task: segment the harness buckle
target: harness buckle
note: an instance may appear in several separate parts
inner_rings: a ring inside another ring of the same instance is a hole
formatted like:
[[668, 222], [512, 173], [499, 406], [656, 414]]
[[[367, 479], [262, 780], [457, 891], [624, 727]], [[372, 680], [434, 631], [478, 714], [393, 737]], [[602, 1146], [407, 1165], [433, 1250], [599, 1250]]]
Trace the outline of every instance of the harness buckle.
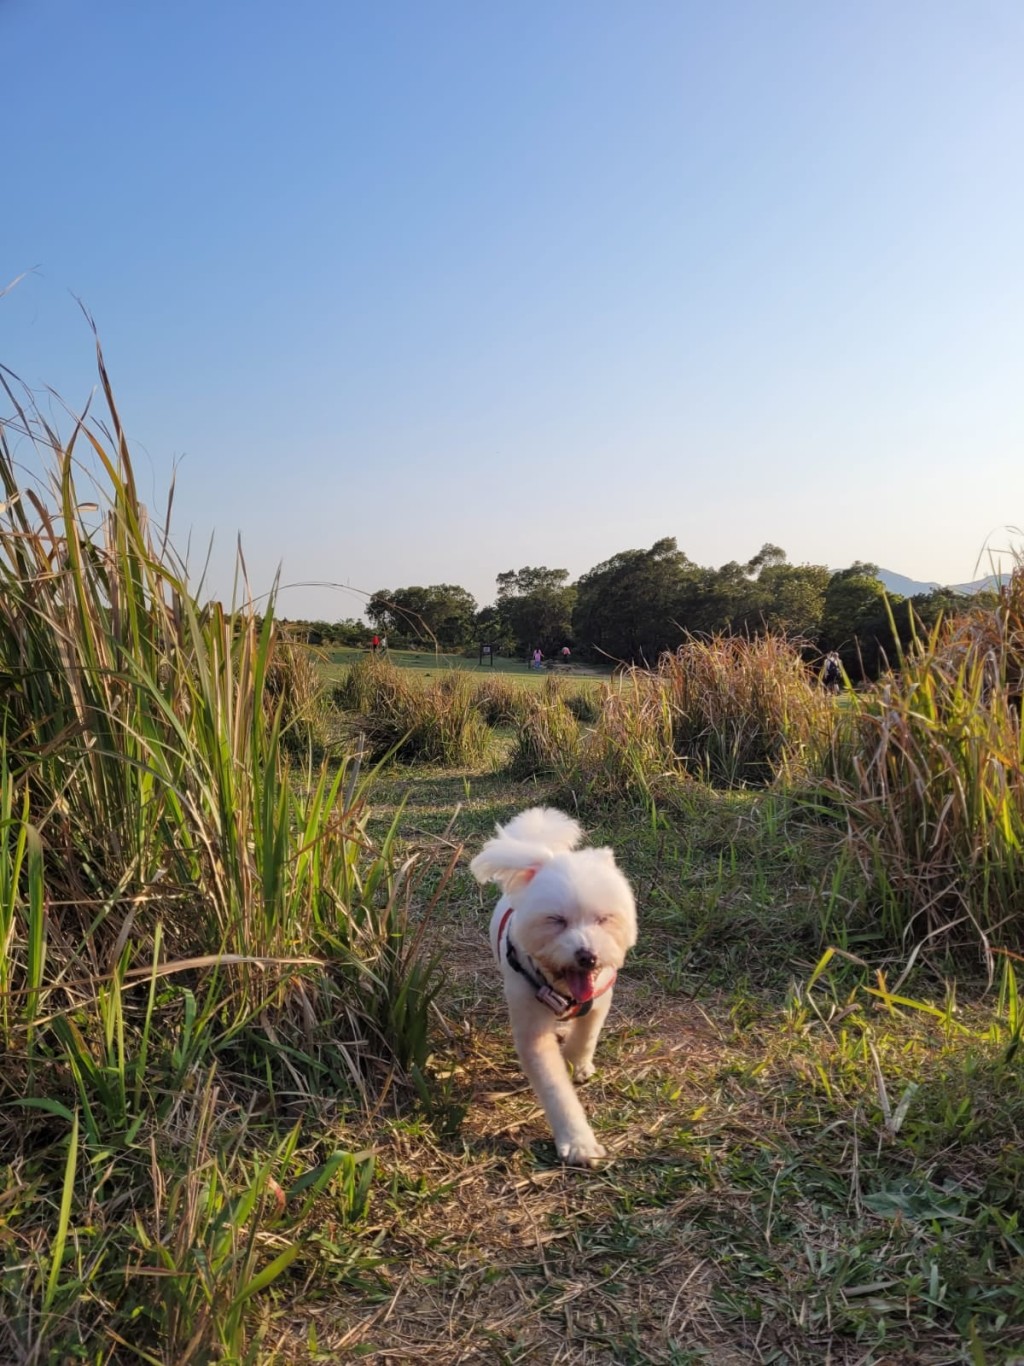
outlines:
[[535, 997], [557, 1015], [563, 1015], [573, 1003], [554, 990], [549, 984], [545, 983], [537, 988]]

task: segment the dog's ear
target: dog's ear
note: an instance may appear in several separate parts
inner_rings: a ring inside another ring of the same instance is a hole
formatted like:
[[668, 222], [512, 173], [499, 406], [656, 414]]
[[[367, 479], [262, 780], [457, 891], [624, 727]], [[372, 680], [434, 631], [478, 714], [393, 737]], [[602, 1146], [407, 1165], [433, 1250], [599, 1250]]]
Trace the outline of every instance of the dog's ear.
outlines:
[[508, 894], [512, 894], [529, 884], [536, 875], [538, 868], [529, 868], [524, 870], [512, 873], [503, 884], [503, 890]]
[[502, 837], [498, 837], [489, 841], [470, 864], [470, 870], [481, 883], [492, 881], [496, 883], [507, 893], [527, 885], [545, 863], [551, 860], [551, 852], [545, 848]]

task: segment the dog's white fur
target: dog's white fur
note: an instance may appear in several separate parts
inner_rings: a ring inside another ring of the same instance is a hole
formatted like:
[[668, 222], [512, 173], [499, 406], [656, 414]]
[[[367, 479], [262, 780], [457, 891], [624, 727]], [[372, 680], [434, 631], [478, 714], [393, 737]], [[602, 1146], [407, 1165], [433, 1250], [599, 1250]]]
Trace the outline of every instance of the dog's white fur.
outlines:
[[547, 1116], [560, 1158], [573, 1165], [592, 1165], [607, 1154], [595, 1136], [569, 1077], [568, 1063], [577, 1082], [592, 1076], [595, 1045], [611, 1004], [611, 989], [597, 996], [588, 1015], [563, 1022], [536, 997], [534, 986], [508, 963], [498, 940], [506, 908], [515, 907], [506, 928], [520, 955], [528, 955], [558, 993], [579, 999], [599, 989], [622, 965], [637, 936], [634, 896], [610, 849], [576, 849], [583, 835], [576, 821], [552, 808], [531, 808], [501, 828], [469, 865], [479, 882], [495, 881], [503, 891], [490, 922], [491, 945], [502, 971], [515, 1046], [528, 1079]]

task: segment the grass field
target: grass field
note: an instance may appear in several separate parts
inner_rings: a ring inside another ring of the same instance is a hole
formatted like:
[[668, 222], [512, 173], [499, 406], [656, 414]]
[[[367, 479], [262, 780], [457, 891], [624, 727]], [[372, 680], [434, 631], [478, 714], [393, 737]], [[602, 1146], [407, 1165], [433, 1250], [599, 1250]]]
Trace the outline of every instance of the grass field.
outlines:
[[[502, 656], [494, 657], [493, 663], [480, 664], [476, 657], [438, 652], [388, 649], [385, 657], [397, 667], [414, 672], [414, 676], [433, 678], [452, 671], [460, 671], [480, 680], [495, 675], [510, 679], [527, 687], [539, 688], [550, 675], [582, 680], [604, 680], [611, 677], [611, 671], [574, 663], [567, 667], [557, 663], [554, 669], [533, 669], [523, 660]], [[333, 681], [341, 677], [350, 665], [367, 656], [367, 650], [352, 648], [332, 648], [324, 652], [324, 666], [327, 677]]]
[[518, 1069], [485, 936], [490, 904], [466, 872], [466, 862], [497, 821], [546, 796], [542, 786], [512, 784], [495, 772], [410, 769], [381, 777], [376, 821], [399, 815], [405, 851], [442, 866], [465, 841], [446, 901], [434, 911], [427, 933], [443, 969], [431, 1089], [420, 1112], [375, 1123], [348, 1138], [377, 1148], [378, 1188], [362, 1236], [376, 1264], [327, 1297], [306, 1290], [277, 1310], [303, 1326], [279, 1339], [284, 1359], [467, 1362], [661, 1363], [872, 1363], [1008, 1362], [1024, 1351], [1024, 1242], [1017, 1224], [1024, 1165], [1018, 1137], [1024, 1113], [1015, 998], [917, 976], [912, 994], [845, 955], [821, 960], [821, 901], [833, 895], [829, 841], [776, 799], [700, 792], [681, 816], [638, 823], [616, 816], [592, 829], [593, 839], [614, 843], [638, 893], [643, 936], [621, 982], [585, 1099], [596, 1131], [615, 1159], [601, 1172], [560, 1167], [544, 1120]]

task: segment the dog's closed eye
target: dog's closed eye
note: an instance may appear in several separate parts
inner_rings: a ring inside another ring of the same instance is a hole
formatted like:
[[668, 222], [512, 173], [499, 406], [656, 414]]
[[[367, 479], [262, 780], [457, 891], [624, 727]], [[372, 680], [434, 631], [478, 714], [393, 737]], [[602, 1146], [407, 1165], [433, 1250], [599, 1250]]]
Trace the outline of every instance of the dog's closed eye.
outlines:
[[565, 916], [554, 914], [547, 916], [548, 923], [565, 928], [568, 922]]

